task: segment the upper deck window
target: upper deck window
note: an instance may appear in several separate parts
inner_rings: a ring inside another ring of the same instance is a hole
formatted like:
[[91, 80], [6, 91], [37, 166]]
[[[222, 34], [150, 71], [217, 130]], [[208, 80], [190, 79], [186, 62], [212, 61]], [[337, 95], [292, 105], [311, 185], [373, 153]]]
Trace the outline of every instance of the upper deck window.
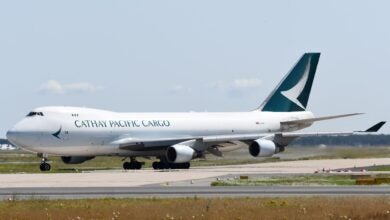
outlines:
[[30, 112], [25, 116], [27, 117], [40, 116], [44, 116], [42, 112]]

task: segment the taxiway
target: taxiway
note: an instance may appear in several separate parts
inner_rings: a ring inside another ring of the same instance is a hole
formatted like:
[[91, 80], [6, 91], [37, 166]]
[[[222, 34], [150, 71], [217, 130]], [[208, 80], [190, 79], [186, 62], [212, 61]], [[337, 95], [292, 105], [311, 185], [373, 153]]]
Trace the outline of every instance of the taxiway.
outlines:
[[372, 187], [357, 186], [345, 187], [322, 186], [318, 187], [292, 187], [288, 186], [254, 187], [210, 187], [210, 183], [216, 179], [235, 178], [241, 175], [275, 175], [312, 174], [317, 171], [326, 170], [341, 170], [348, 171], [356, 167], [378, 166], [390, 164], [390, 158], [378, 158], [374, 159], [347, 159], [325, 160], [310, 160], [266, 163], [239, 165], [203, 167], [197, 167], [186, 170], [155, 171], [151, 169], [127, 171], [121, 170], [109, 170], [80, 173], [48, 173], [26, 174], [0, 174], [0, 198], [7, 199], [15, 197], [22, 198], [85, 198], [108, 197], [176, 197], [207, 196], [225, 196], [232, 197], [236, 196], [305, 195], [390, 195], [390, 187], [386, 186]]

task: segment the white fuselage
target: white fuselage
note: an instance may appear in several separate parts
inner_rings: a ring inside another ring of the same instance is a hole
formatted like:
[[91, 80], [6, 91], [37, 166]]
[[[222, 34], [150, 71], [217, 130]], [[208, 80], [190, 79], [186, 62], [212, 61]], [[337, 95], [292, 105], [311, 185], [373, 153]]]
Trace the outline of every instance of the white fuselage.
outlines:
[[314, 118], [313, 114], [307, 111], [282, 113], [254, 111], [250, 112], [226, 113], [193, 112], [185, 113], [121, 113], [87, 108], [69, 107], [42, 107], [34, 110], [34, 112], [40, 112], [44, 114], [26, 117], [12, 128], [6, 136], [16, 145], [27, 150], [45, 154], [67, 156], [87, 156], [110, 155], [137, 156], [154, 156], [159, 152], [147, 151], [134, 151], [119, 148], [117, 144], [112, 143], [121, 138], [176, 138], [192, 136], [197, 137], [203, 137], [221, 135], [275, 133], [285, 131], [293, 131], [309, 126], [309, 124], [300, 127], [282, 128], [279, 122]]

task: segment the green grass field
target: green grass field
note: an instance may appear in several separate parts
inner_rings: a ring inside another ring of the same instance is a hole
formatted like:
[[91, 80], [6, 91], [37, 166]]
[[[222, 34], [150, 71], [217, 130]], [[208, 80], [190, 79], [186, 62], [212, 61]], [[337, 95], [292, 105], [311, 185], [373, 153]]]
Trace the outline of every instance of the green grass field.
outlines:
[[247, 179], [238, 179], [220, 180], [212, 182], [210, 186], [264, 186], [273, 185], [306, 186], [311, 186], [332, 185], [336, 186], [351, 185], [357, 185], [356, 179], [372, 179], [379, 178], [383, 181], [377, 184], [390, 185], [390, 175], [386, 174], [375, 175], [369, 176], [363, 175], [365, 176], [338, 174], [309, 174], [307, 175], [291, 175], [271, 176], [251, 177]]
[[384, 166], [380, 166], [372, 167], [367, 170], [371, 171], [384, 172], [386, 172], [390, 171], [390, 165], [386, 165]]
[[310, 186], [317, 185], [355, 185], [355, 179], [352, 179], [350, 175], [299, 175], [297, 176], [280, 176], [262, 177], [247, 179], [225, 180], [215, 181], [210, 184], [213, 186], [256, 186], [277, 185], [306, 185]]

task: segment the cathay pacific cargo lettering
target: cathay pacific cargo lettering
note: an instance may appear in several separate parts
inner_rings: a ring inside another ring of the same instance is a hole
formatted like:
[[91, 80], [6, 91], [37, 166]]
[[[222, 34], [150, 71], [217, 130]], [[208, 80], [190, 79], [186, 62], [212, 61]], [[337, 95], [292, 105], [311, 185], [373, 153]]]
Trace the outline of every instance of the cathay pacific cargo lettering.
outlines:
[[169, 127], [171, 123], [170, 122], [169, 120], [76, 120], [75, 119], [74, 124], [76, 128], [108, 128], [106, 127], [113, 128], [118, 127], [122, 128], [135, 127]]
[[[222, 152], [247, 146], [251, 155], [255, 157], [268, 157], [283, 151], [294, 139], [305, 136], [352, 134], [355, 132], [347, 132], [297, 133], [296, 131], [311, 126], [313, 122], [357, 115], [358, 113], [321, 117], [315, 117], [311, 112], [306, 110], [320, 54], [316, 53], [305, 53], [279, 84], [259, 107], [253, 111], [232, 113], [220, 112], [211, 113], [207, 112], [171, 113], [121, 113], [88, 108], [72, 107], [41, 107], [33, 110], [23, 119], [7, 132], [7, 138], [12, 144], [30, 151], [36, 152], [42, 156], [41, 171], [50, 170], [50, 165], [47, 161], [48, 155], [59, 155], [66, 164], [77, 164], [92, 159], [97, 156], [118, 156], [131, 158], [123, 164], [124, 169], [140, 169], [143, 165], [135, 159], [139, 157], [155, 157], [159, 160], [153, 163], [153, 169], [184, 168], [189, 168], [191, 159], [202, 157], [207, 153], [222, 157]], [[364, 132], [375, 132], [384, 124], [380, 123]]]

